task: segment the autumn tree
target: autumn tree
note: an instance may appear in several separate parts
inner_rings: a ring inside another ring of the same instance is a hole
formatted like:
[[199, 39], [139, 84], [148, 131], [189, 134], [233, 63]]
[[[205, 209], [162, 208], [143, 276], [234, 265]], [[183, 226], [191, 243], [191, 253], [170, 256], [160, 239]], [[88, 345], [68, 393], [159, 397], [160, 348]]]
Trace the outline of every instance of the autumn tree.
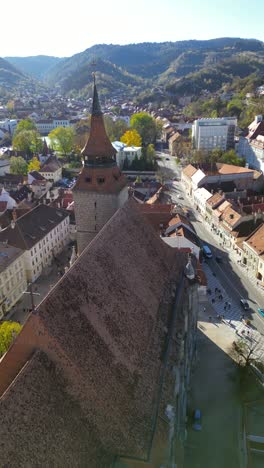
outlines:
[[146, 112], [142, 112], [132, 115], [130, 123], [131, 124], [131, 128], [136, 129], [139, 134], [140, 135], [142, 140], [142, 143], [145, 147], [146, 145], [155, 143], [157, 137], [158, 131], [155, 119], [153, 119], [151, 115]]
[[33, 157], [29, 163], [27, 168], [28, 172], [35, 171], [39, 171], [41, 165], [40, 162], [36, 156], [34, 157]]
[[10, 158], [10, 173], [13, 174], [22, 175], [26, 175], [27, 173], [27, 163], [22, 156], [17, 157], [14, 156]]
[[239, 339], [233, 342], [231, 347], [229, 353], [240, 366], [245, 367], [250, 366], [248, 365], [255, 364], [258, 368], [261, 362], [263, 366], [263, 361], [262, 354], [263, 350], [260, 350], [259, 347], [260, 343], [259, 340], [253, 341], [251, 336], [246, 339]]
[[22, 327], [19, 323], [10, 321], [5, 321], [0, 324], [0, 357], [6, 352], [16, 337], [20, 332], [22, 328]]
[[140, 136], [136, 129], [130, 129], [132, 130], [127, 130], [124, 134], [120, 139], [120, 141], [124, 143], [128, 146], [133, 146], [140, 147], [142, 143], [141, 137]]
[[27, 131], [32, 130], [38, 131], [37, 130], [36, 124], [30, 119], [28, 118], [20, 121], [17, 125], [15, 131], [15, 135], [16, 135], [21, 132], [27, 130]]
[[71, 127], [63, 128], [65, 127], [57, 127], [57, 128], [51, 131], [48, 136], [50, 140], [52, 148], [58, 151], [64, 155], [66, 155], [70, 153], [73, 149], [74, 145], [74, 139], [75, 133], [73, 128]]
[[20, 151], [24, 153], [25, 155], [29, 155], [30, 156], [42, 150], [42, 142], [40, 134], [35, 130], [33, 129], [28, 129], [30, 130], [23, 129], [25, 130], [20, 130], [19, 132], [15, 132], [12, 143], [15, 151]]

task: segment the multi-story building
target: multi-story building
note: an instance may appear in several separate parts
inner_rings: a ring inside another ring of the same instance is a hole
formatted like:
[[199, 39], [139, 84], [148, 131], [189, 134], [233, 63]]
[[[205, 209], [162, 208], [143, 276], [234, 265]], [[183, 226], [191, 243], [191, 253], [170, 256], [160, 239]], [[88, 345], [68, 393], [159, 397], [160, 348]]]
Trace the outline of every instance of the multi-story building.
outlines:
[[75, 205], [75, 213], [77, 233], [77, 241], [79, 254], [86, 247], [112, 216], [125, 202], [128, 197], [128, 193], [125, 176], [121, 173], [116, 161], [116, 150], [112, 145], [106, 133], [104, 124], [103, 115], [100, 106], [96, 86], [94, 84], [94, 90], [91, 121], [91, 128], [88, 140], [82, 151], [84, 166], [73, 189], [73, 194]]
[[5, 242], [0, 242], [0, 320], [9, 311], [16, 302], [20, 299], [27, 287], [27, 282], [24, 264], [24, 252], [22, 249], [9, 245]]
[[237, 124], [237, 119], [233, 117], [226, 117], [222, 118], [203, 118], [195, 120], [192, 127], [192, 133], [193, 145], [196, 149], [209, 151], [215, 148], [219, 148], [225, 151], [231, 148], [234, 148], [234, 141], [235, 131]]
[[243, 243], [243, 262], [249, 269], [256, 279], [263, 281], [264, 275], [264, 224], [261, 224]]
[[43, 119], [36, 122], [36, 126], [39, 133], [43, 135], [47, 135], [49, 133], [53, 130], [59, 127], [63, 127], [66, 128], [70, 126], [70, 122], [68, 119], [64, 118], [58, 119], [60, 118], [55, 118], [57, 119]]
[[0, 231], [0, 242], [5, 242], [14, 247], [21, 248], [24, 252], [24, 258], [27, 280], [33, 282], [39, 277], [42, 272], [48, 269], [57, 254], [68, 244], [70, 236], [69, 229], [69, 217], [70, 213], [68, 211], [43, 205], [39, 205], [35, 208], [11, 223], [8, 227]]
[[3, 131], [4, 130], [11, 135], [13, 135], [17, 125], [18, 121], [15, 119], [6, 119], [2, 121], [0, 121], [0, 127]]
[[246, 136], [241, 136], [239, 140], [238, 148], [238, 152], [241, 156], [245, 157], [249, 166], [259, 170], [264, 171], [264, 123], [262, 115], [257, 115], [252, 123], [248, 126], [248, 132]]

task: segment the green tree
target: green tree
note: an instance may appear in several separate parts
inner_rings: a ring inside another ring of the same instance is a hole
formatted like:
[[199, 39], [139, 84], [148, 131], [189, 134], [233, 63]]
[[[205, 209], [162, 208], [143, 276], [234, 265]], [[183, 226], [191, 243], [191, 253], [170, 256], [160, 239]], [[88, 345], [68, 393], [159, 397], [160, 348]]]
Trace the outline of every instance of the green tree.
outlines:
[[244, 158], [240, 158], [233, 149], [230, 149], [230, 150], [224, 153], [223, 154], [221, 157], [220, 162], [237, 166], [245, 167], [245, 160]]
[[140, 147], [142, 143], [141, 138], [139, 134], [136, 129], [130, 129], [132, 130], [127, 130], [124, 134], [119, 140], [129, 146], [133, 146]]
[[5, 321], [0, 324], [0, 357], [6, 352], [12, 343], [15, 338], [20, 332], [22, 328], [22, 327], [19, 323], [15, 322], [7, 321]]
[[56, 150], [65, 155], [69, 154], [73, 149], [74, 143], [74, 129], [71, 127], [63, 128], [65, 127], [57, 127], [56, 129], [52, 130], [48, 136], [51, 142], [51, 147]]
[[146, 159], [148, 163], [152, 164], [154, 163], [156, 154], [154, 145], [153, 144], [149, 144], [146, 149]]
[[141, 137], [143, 146], [147, 146], [148, 144], [152, 144], [155, 143], [157, 136], [158, 131], [155, 119], [153, 119], [151, 115], [146, 112], [142, 112], [132, 115], [130, 123], [131, 123], [131, 127], [137, 131]]
[[10, 173], [13, 174], [26, 175], [27, 173], [27, 163], [22, 156], [16, 157], [14, 156], [10, 158]]
[[37, 131], [37, 129], [36, 125], [32, 120], [28, 118], [29, 119], [24, 119], [20, 121], [17, 125], [15, 132], [15, 136], [16, 135], [22, 131], [27, 130], [33, 130]]
[[42, 147], [42, 142], [40, 134], [35, 130], [22, 130], [20, 131], [15, 133], [15, 134], [13, 138], [13, 147], [16, 151], [20, 151], [26, 154], [27, 155], [32, 155], [37, 152], [41, 151]]
[[28, 172], [35, 171], [39, 171], [41, 165], [40, 162], [37, 157], [33, 157], [29, 163], [27, 168]]

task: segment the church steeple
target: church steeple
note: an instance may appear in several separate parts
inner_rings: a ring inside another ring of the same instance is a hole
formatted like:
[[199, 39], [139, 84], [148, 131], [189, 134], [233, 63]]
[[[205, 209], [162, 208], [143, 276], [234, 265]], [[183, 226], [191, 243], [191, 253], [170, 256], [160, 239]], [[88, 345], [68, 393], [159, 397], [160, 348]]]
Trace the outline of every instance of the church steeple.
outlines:
[[94, 79], [94, 83], [93, 98], [91, 120], [91, 125], [90, 134], [87, 142], [85, 146], [82, 151], [85, 166], [102, 166], [111, 164], [115, 165], [116, 163], [115, 159], [116, 151], [112, 145], [106, 132], [104, 124], [103, 115], [100, 105], [96, 84]]

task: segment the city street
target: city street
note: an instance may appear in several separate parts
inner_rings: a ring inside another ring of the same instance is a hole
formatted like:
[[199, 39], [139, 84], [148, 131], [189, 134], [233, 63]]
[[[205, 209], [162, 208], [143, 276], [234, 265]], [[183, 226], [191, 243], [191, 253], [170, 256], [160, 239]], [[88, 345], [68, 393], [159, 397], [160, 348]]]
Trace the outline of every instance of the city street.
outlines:
[[[258, 330], [264, 338], [264, 320], [257, 311], [257, 307], [263, 307], [264, 299], [263, 291], [253, 284], [249, 278], [246, 269], [239, 266], [231, 253], [227, 250], [220, 246], [216, 237], [210, 230], [210, 228], [193, 206], [189, 198], [187, 197], [180, 181], [176, 182], [174, 181], [169, 192], [172, 202], [179, 206], [189, 208], [192, 215], [190, 219], [201, 241], [209, 246], [213, 254], [213, 258], [206, 261], [209, 267], [219, 281], [229, 297], [233, 308], [241, 310], [241, 314], [245, 314], [252, 322], [252, 326]], [[180, 178], [181, 168], [175, 164], [175, 159], [164, 154], [162, 161], [159, 161], [160, 169], [165, 168], [168, 170], [173, 171], [174, 177]], [[246, 299], [250, 307], [250, 311], [244, 312], [240, 305], [240, 298]], [[214, 258], [218, 255], [222, 257], [222, 263], [217, 263]]]

